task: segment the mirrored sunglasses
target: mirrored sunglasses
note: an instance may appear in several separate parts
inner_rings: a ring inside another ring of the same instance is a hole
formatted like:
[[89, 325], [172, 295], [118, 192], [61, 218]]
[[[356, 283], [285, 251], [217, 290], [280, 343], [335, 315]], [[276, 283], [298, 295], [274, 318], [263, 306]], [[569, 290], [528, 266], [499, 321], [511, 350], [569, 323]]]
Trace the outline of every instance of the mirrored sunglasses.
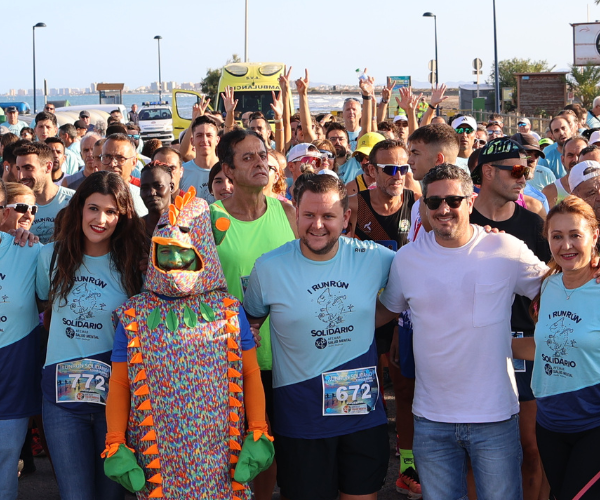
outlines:
[[31, 205], [23, 203], [17, 203], [15, 204], [8, 204], [4, 207], [7, 208], [12, 208], [17, 212], [23, 214], [24, 214], [28, 211], [31, 211], [31, 214], [34, 215], [37, 213], [38, 207], [37, 205]]
[[398, 171], [401, 175], [405, 175], [408, 171], [410, 167], [408, 164], [399, 165], [391, 164], [377, 164], [378, 167], [382, 168], [383, 172], [391, 176], [395, 176]]

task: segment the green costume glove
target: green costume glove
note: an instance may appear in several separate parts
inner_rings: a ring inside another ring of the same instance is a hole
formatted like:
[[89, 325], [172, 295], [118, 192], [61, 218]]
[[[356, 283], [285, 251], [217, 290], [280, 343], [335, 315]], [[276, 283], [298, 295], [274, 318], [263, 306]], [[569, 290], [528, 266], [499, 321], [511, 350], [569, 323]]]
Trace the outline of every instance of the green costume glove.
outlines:
[[241, 452], [235, 469], [234, 480], [240, 483], [246, 483], [252, 480], [261, 472], [269, 468], [273, 461], [274, 457], [274, 447], [272, 441], [272, 437], [270, 440], [264, 433], [255, 441], [253, 433], [249, 433], [243, 444]]
[[106, 457], [104, 464], [104, 470], [107, 477], [123, 486], [132, 493], [142, 490], [146, 482], [145, 475], [142, 469], [138, 464], [134, 454], [132, 450], [123, 444], [113, 444], [101, 455]]

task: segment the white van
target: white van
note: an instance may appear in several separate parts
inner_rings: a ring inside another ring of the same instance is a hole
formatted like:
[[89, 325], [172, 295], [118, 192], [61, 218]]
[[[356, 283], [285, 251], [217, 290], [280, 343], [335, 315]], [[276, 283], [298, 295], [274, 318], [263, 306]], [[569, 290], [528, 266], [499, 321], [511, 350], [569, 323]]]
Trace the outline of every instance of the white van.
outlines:
[[173, 123], [171, 107], [163, 103], [144, 103], [138, 113], [138, 124], [140, 128], [140, 133], [143, 140], [154, 138], [160, 139], [163, 145], [168, 145], [174, 140], [173, 129]]

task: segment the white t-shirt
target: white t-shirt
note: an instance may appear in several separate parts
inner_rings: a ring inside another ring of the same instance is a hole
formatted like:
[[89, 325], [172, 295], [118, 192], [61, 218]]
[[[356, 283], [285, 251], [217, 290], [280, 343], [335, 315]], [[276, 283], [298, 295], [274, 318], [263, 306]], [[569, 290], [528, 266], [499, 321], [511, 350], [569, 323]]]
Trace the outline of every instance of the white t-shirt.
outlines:
[[382, 304], [391, 311], [399, 313], [410, 307], [414, 331], [413, 343], [416, 371], [416, 384], [412, 413], [433, 421], [455, 423], [475, 423], [504, 421], [519, 412], [519, 408], [511, 353], [511, 308], [515, 293], [533, 298], [539, 290], [542, 276], [547, 268], [522, 241], [508, 234], [487, 234], [480, 226], [472, 226], [475, 232], [469, 242], [460, 248], [444, 248], [437, 243], [434, 232], [427, 233], [398, 251], [391, 268], [387, 287], [380, 297]]
[[418, 198], [414, 203], [411, 209], [411, 226], [409, 230], [408, 239], [411, 243], [417, 239], [427, 232], [422, 226], [422, 222], [419, 209], [421, 201]]

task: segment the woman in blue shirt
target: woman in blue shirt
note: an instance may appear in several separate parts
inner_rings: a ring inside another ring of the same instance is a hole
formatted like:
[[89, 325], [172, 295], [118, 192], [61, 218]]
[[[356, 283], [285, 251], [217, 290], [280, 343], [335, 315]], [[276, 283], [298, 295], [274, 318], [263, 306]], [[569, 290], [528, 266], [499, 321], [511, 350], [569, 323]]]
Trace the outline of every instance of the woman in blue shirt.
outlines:
[[123, 499], [124, 490], [104, 475], [101, 453], [105, 446], [104, 439], [106, 432], [105, 408], [111, 370], [110, 358], [115, 332], [111, 313], [127, 299], [140, 292], [142, 281], [139, 265], [146, 247], [142, 224], [135, 211], [129, 187], [118, 175], [105, 171], [94, 173], [84, 180], [67, 207], [61, 212], [55, 229], [54, 242], [44, 247], [39, 256], [36, 287], [38, 298], [50, 301], [44, 323], [49, 326], [48, 348], [42, 378], [44, 425], [62, 500], [101, 500]]
[[[557, 500], [573, 499], [600, 470], [600, 346], [600, 286], [593, 279], [598, 270], [599, 259], [596, 244], [599, 235], [598, 222], [591, 207], [579, 198], [570, 195], [549, 211], [543, 232], [548, 239], [553, 257], [548, 274], [542, 285], [535, 334], [535, 361], [532, 379], [532, 388], [537, 400], [537, 427], [536, 432], [540, 454], [553, 493]], [[600, 499], [600, 482], [596, 482], [581, 499]]]

